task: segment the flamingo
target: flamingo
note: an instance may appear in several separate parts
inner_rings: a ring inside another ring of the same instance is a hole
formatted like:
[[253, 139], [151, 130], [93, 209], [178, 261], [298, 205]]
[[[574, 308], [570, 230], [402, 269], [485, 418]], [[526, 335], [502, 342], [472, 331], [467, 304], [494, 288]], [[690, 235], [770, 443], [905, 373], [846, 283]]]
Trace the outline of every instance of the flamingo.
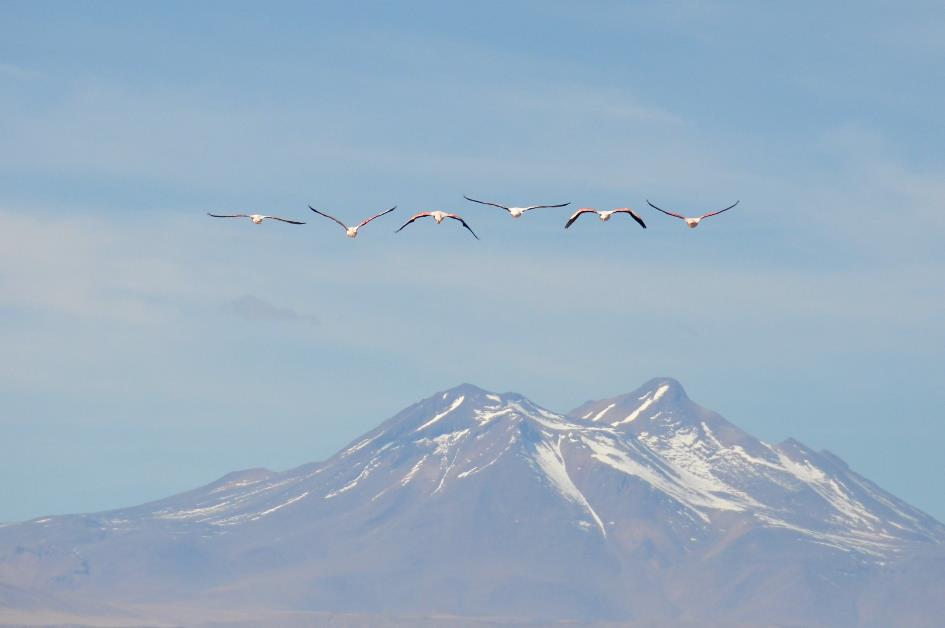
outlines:
[[399, 228], [395, 232], [399, 232], [407, 226], [422, 217], [433, 217], [433, 218], [437, 224], [442, 223], [444, 219], [449, 218], [459, 221], [478, 241], [479, 238], [475, 233], [463, 219], [459, 215], [438, 210], [430, 212], [421, 212], [414, 215]]
[[356, 238], [358, 234], [359, 229], [375, 219], [395, 210], [397, 206], [390, 208], [362, 221], [353, 227], [349, 227], [336, 218], [320, 211], [310, 206], [309, 207], [312, 211], [316, 213], [332, 220], [341, 226], [345, 231], [348, 238]]
[[474, 199], [464, 195], [464, 199], [474, 202], [495, 207], [504, 209], [514, 218], [519, 218], [526, 212], [533, 209], [542, 208], [557, 208], [566, 206], [570, 204], [570, 202], [552, 205], [535, 205], [524, 207], [511, 207], [491, 202], [487, 202]]
[[580, 215], [587, 213], [596, 213], [599, 217], [601, 221], [608, 221], [614, 214], [621, 213], [626, 213], [638, 223], [641, 227], [645, 229], [646, 225], [640, 216], [630, 208], [619, 208], [606, 211], [602, 211], [591, 208], [581, 208], [571, 215], [565, 226], [566, 229], [570, 227]]
[[301, 225], [306, 223], [273, 216], [254, 214], [244, 214], [222, 215], [213, 214], [208, 212], [208, 215], [217, 218], [248, 218], [255, 224], [261, 224], [266, 219], [276, 220], [290, 224]]
[[653, 208], [663, 213], [680, 219], [685, 221], [689, 228], [695, 228], [699, 225], [700, 221], [706, 218], [717, 215], [730, 209], [738, 205], [739, 201], [737, 201], [728, 207], [717, 211], [704, 214], [698, 217], [688, 217], [672, 212], [664, 210], [656, 206], [647, 200], [647, 203]]

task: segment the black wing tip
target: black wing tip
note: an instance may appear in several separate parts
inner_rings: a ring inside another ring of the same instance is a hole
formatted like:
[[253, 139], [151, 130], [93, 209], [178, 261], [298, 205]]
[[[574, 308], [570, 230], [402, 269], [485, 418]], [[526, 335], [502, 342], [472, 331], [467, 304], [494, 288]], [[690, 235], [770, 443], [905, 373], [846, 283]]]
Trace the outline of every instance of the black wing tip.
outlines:
[[464, 220], [460, 218], [459, 220], [466, 229], [478, 240], [480, 239], [476, 233], [475, 232]]

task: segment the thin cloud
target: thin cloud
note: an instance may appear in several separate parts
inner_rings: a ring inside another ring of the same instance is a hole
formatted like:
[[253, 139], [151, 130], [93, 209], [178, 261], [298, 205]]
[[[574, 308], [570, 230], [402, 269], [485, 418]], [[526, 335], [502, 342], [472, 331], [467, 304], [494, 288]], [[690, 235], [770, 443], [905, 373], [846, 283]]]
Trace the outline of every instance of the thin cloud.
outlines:
[[0, 62], [0, 77], [4, 77], [19, 80], [25, 80], [34, 78], [38, 76], [38, 73], [13, 64]]
[[223, 311], [244, 320], [252, 322], [299, 322], [316, 325], [320, 323], [319, 319], [313, 315], [303, 314], [291, 308], [276, 305], [254, 295], [246, 294], [225, 303], [221, 306]]

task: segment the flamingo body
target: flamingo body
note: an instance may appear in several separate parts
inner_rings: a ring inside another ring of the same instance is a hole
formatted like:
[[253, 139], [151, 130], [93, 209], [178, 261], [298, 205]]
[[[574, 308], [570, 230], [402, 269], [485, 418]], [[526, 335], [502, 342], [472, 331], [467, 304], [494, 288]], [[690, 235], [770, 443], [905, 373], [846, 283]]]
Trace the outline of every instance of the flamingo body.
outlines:
[[254, 224], [259, 225], [266, 219], [270, 219], [292, 224], [300, 225], [305, 224], [304, 222], [291, 220], [275, 216], [256, 214], [235, 214], [221, 215], [208, 212], [208, 216], [219, 218], [249, 218]]
[[645, 229], [646, 225], [640, 216], [634, 210], [626, 208], [618, 208], [610, 210], [599, 210], [592, 208], [582, 208], [573, 213], [565, 225], [566, 229], [570, 227], [580, 216], [589, 213], [594, 213], [598, 215], [600, 221], [604, 222], [608, 221], [616, 214], [621, 213], [625, 213]]
[[667, 215], [683, 220], [690, 229], [695, 229], [703, 219], [720, 214], [738, 205], [739, 201], [723, 209], [716, 211], [707, 213], [697, 217], [689, 217], [670, 211], [662, 209], [647, 200], [647, 203], [653, 208]]
[[419, 219], [425, 217], [432, 217], [437, 224], [441, 224], [447, 218], [459, 221], [478, 241], [478, 236], [465, 221], [462, 217], [456, 214], [437, 210], [433, 211], [421, 212], [414, 215], [399, 228], [395, 232], [399, 232], [407, 226]]
[[333, 221], [342, 227], [345, 231], [346, 236], [349, 238], [356, 238], [358, 234], [359, 229], [377, 218], [395, 210], [396, 206], [372, 216], [353, 226], [349, 226], [333, 216], [318, 210], [311, 206], [308, 206], [312, 211]]
[[568, 206], [570, 202], [552, 205], [534, 205], [523, 207], [515, 207], [502, 205], [497, 203], [478, 200], [464, 195], [465, 199], [479, 204], [488, 205], [506, 210], [512, 218], [520, 218], [527, 212], [534, 209], [543, 208], [554, 208]]

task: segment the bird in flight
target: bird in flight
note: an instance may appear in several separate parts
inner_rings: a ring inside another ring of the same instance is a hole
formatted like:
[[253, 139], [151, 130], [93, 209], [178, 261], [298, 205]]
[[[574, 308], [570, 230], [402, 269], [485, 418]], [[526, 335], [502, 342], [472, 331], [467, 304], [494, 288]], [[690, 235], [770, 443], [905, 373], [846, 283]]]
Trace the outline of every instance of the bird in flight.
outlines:
[[739, 201], [737, 201], [728, 207], [717, 211], [704, 214], [698, 217], [688, 217], [672, 212], [661, 209], [647, 200], [647, 203], [653, 208], [663, 213], [680, 219], [685, 221], [689, 228], [695, 228], [699, 225], [700, 221], [706, 218], [717, 215], [730, 209], [738, 205]]
[[399, 232], [407, 226], [420, 218], [427, 217], [433, 217], [433, 218], [437, 224], [442, 223], [444, 219], [449, 218], [459, 221], [478, 241], [479, 238], [475, 233], [463, 219], [459, 215], [437, 210], [430, 212], [421, 212], [414, 215], [408, 220], [398, 229], [394, 232]]
[[381, 212], [364, 220], [351, 228], [336, 218], [320, 211], [310, 206], [309, 207], [312, 211], [318, 214], [330, 219], [340, 225], [345, 230], [347, 237], [352, 238], [357, 237], [359, 229], [375, 219], [395, 210], [397, 206], [391, 208]]
[[588, 213], [596, 213], [599, 217], [601, 221], [608, 221], [614, 214], [625, 213], [635, 220], [641, 227], [645, 229], [646, 225], [640, 216], [630, 208], [619, 208], [611, 210], [602, 211], [591, 208], [581, 208], [571, 215], [565, 226], [566, 230], [582, 215]]
[[221, 215], [210, 213], [207, 215], [218, 218], [248, 218], [255, 224], [261, 224], [266, 219], [276, 220], [290, 224], [301, 225], [306, 223], [273, 216], [254, 214], [243, 214]]
[[520, 218], [525, 212], [539, 208], [555, 208], [567, 206], [570, 202], [552, 205], [535, 205], [524, 207], [511, 207], [491, 202], [487, 202], [471, 198], [464, 195], [464, 199], [481, 204], [488, 205], [506, 210], [513, 218]]

